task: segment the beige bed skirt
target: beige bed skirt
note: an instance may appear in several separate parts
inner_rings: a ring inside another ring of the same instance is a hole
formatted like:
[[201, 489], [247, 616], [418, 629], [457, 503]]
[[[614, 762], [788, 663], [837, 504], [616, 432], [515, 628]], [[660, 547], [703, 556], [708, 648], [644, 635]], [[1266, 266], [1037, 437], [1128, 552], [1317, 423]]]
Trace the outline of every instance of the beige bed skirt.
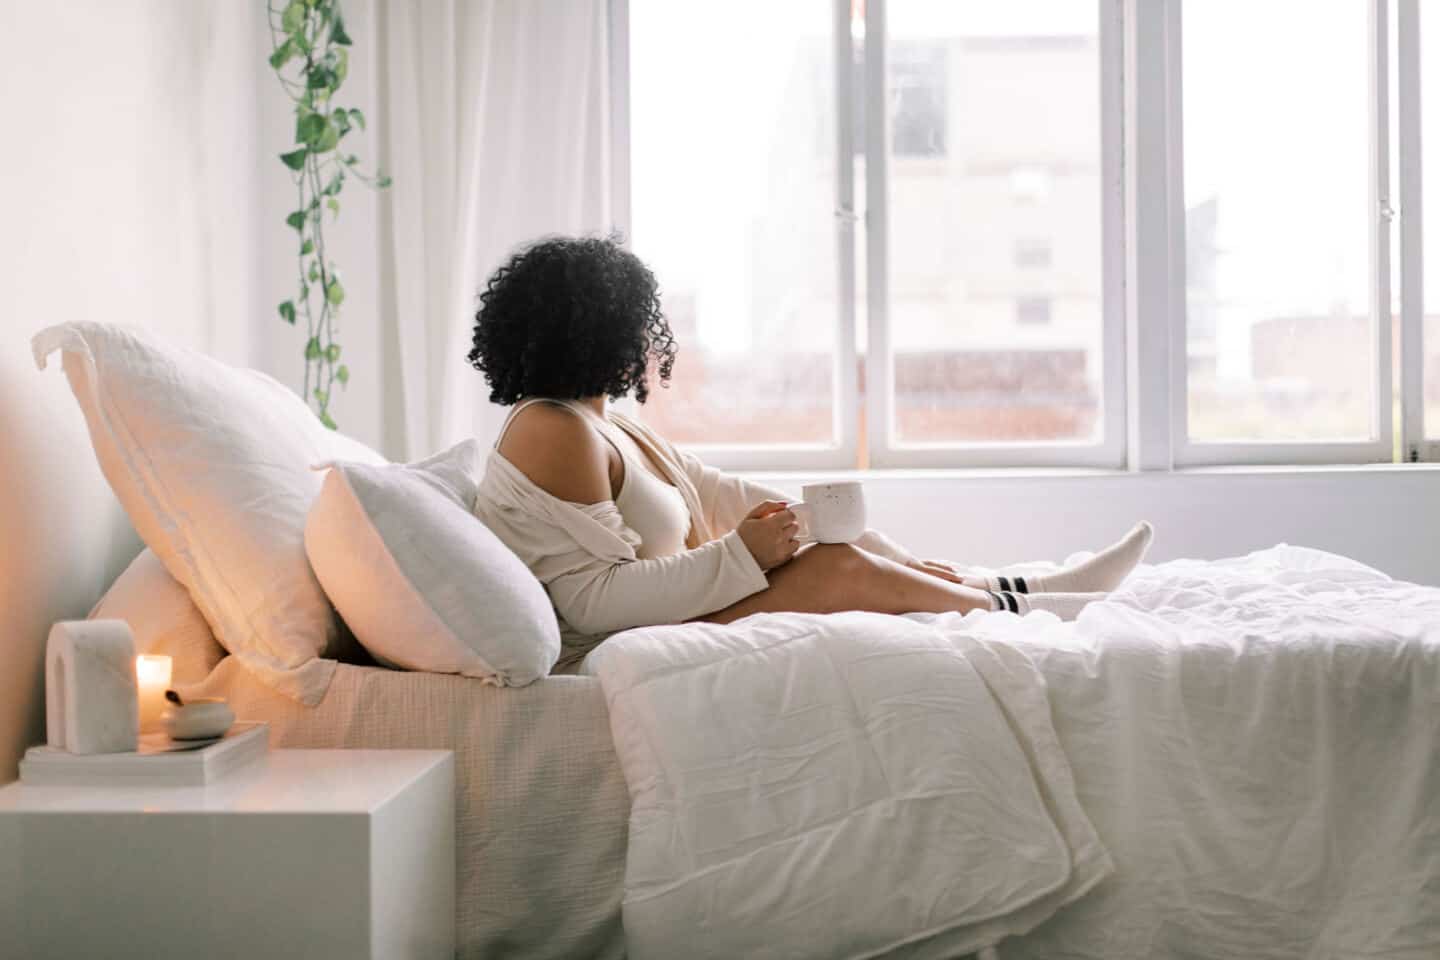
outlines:
[[186, 689], [191, 696], [226, 696], [241, 719], [270, 721], [272, 748], [423, 748], [455, 751], [457, 796], [457, 940], [459, 957], [622, 957], [624, 953], [620, 914], [629, 797], [613, 748], [605, 703], [597, 679], [554, 675], [524, 688], [497, 688], [473, 679], [339, 664], [323, 702], [310, 709], [267, 688], [227, 656], [203, 683]]

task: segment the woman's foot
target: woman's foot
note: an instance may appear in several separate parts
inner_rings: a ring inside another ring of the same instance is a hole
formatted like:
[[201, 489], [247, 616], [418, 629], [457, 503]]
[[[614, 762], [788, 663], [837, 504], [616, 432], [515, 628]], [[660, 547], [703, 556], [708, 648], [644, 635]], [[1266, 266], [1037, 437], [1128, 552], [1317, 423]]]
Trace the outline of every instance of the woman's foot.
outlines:
[[994, 592], [1006, 591], [1018, 594], [1061, 593], [1080, 594], [1109, 591], [1117, 588], [1143, 559], [1153, 539], [1153, 527], [1147, 522], [1140, 522], [1120, 540], [1083, 561], [1055, 572], [1020, 577], [991, 575], [985, 578], [984, 589]]

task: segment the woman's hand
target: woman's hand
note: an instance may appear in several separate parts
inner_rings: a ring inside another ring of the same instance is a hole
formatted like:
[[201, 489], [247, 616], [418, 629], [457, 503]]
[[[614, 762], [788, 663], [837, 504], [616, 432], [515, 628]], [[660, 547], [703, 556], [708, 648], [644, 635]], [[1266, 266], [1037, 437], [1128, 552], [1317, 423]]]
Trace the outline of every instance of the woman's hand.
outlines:
[[796, 537], [799, 527], [797, 518], [784, 502], [768, 500], [759, 504], [751, 510], [737, 528], [741, 538], [761, 569], [767, 571], [783, 564], [793, 556], [800, 546]]
[[914, 559], [908, 562], [906, 566], [931, 576], [950, 582], [968, 586], [973, 585], [952, 565], [943, 561]]

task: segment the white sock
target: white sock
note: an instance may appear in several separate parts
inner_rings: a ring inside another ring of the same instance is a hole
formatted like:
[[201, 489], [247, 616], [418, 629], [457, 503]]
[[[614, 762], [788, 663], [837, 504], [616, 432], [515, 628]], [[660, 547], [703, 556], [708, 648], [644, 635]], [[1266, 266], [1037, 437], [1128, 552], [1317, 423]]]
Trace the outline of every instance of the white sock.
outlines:
[[1002, 591], [990, 592], [991, 610], [1014, 612], [1022, 616], [1036, 610], [1044, 610], [1055, 614], [1062, 620], [1070, 621], [1077, 619], [1084, 607], [1107, 596], [1106, 592], [1054, 592], [1039, 594], [1023, 594]]
[[1052, 573], [1022, 576], [986, 576], [985, 589], [994, 592], [1014, 592], [1020, 594], [1055, 593], [1084, 593], [1115, 590], [1143, 559], [1153, 538], [1153, 527], [1147, 522], [1140, 522], [1120, 540], [1086, 560]]

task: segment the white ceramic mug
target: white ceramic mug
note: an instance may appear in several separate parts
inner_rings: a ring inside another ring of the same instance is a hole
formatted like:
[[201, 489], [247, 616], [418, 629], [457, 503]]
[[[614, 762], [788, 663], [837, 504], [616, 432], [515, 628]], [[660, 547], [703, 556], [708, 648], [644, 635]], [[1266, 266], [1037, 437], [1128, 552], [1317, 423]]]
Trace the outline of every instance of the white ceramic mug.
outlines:
[[849, 543], [859, 538], [866, 530], [866, 515], [862, 484], [856, 480], [842, 482], [809, 484], [802, 487], [803, 502], [786, 504], [802, 522], [802, 535], [796, 538], [803, 543], [813, 542], [826, 543]]

